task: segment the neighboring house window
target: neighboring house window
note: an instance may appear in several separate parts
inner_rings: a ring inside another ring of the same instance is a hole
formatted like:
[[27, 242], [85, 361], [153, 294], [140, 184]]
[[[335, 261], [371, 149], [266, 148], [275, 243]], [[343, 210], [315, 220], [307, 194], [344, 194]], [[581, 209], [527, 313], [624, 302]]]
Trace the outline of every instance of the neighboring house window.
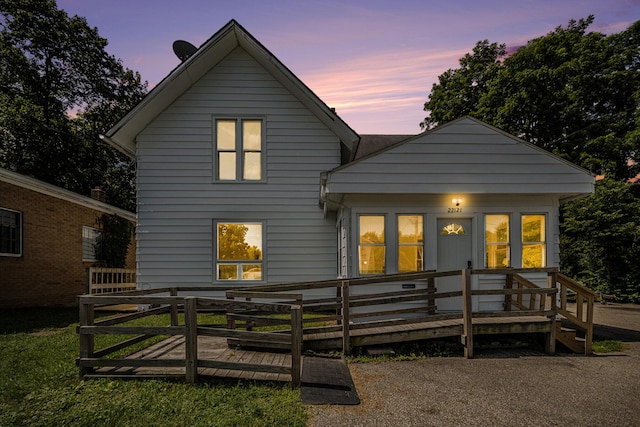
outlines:
[[227, 222], [217, 223], [216, 240], [217, 254], [216, 259], [216, 280], [253, 281], [263, 280], [263, 228], [261, 223], [236, 223]]
[[0, 208], [0, 256], [22, 256], [22, 214], [21, 212]]
[[361, 215], [359, 218], [359, 274], [385, 274], [385, 258], [386, 254], [385, 235], [385, 216], [379, 215]]
[[397, 220], [397, 230], [398, 234], [397, 238], [398, 246], [398, 273], [422, 271], [423, 267], [424, 240], [423, 235], [423, 216], [419, 215], [398, 215]]
[[82, 257], [83, 261], [90, 262], [94, 262], [99, 260], [98, 251], [97, 249], [98, 245], [98, 241], [101, 235], [101, 230], [97, 229], [91, 227], [83, 226], [82, 231]]
[[217, 171], [216, 176], [217, 180], [234, 181], [258, 181], [263, 179], [262, 165], [263, 161], [263, 146], [262, 121], [254, 119], [219, 119], [215, 121], [216, 147], [216, 161]]
[[485, 236], [486, 268], [502, 268], [510, 266], [510, 244], [509, 215], [503, 214], [489, 214], [485, 216]]
[[537, 268], [546, 266], [546, 241], [545, 236], [546, 224], [545, 226], [546, 219], [545, 215], [539, 214], [522, 215], [522, 268]]

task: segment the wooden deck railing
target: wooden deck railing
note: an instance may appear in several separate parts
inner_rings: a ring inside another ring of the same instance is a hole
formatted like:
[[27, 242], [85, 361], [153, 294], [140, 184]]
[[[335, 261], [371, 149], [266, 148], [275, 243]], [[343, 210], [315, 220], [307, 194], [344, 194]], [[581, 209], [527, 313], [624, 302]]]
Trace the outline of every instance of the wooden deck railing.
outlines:
[[[558, 309], [558, 313], [563, 316], [570, 322], [583, 330], [585, 335], [585, 354], [589, 356], [592, 352], [594, 313], [594, 304], [597, 294], [569, 277], [560, 273], [556, 273], [554, 279], [560, 287], [560, 303]], [[567, 301], [570, 290], [575, 295], [576, 301], [576, 309], [574, 314], [568, 308]]]
[[113, 268], [99, 267], [89, 267], [87, 270], [87, 293], [92, 294], [99, 294], [135, 290], [136, 288], [136, 269]]
[[[96, 368], [141, 368], [145, 367], [160, 368], [184, 367], [184, 380], [191, 383], [197, 381], [199, 368], [212, 368], [283, 374], [290, 374], [293, 387], [300, 386], [302, 341], [302, 309], [301, 305], [263, 302], [239, 301], [188, 296], [178, 296], [180, 288], [168, 288], [149, 291], [135, 291], [113, 295], [85, 295], [79, 297], [80, 323], [78, 330], [80, 337], [80, 356], [76, 361], [83, 374], [93, 373]], [[254, 364], [212, 360], [198, 355], [198, 336], [210, 336], [272, 343], [289, 350], [291, 355], [291, 366]], [[277, 334], [230, 329], [223, 325], [203, 325], [198, 323], [198, 314], [203, 312], [220, 311], [234, 313], [247, 313], [258, 312], [284, 315], [289, 318], [272, 319], [272, 324], [285, 324], [290, 328], [288, 333]], [[185, 357], [169, 359], [121, 358], [105, 358], [115, 352], [157, 336], [180, 335], [185, 337]], [[156, 307], [130, 314], [124, 314], [102, 320], [95, 320], [94, 305], [135, 304]], [[170, 325], [164, 326], [125, 325], [126, 322], [165, 313], [170, 313]], [[95, 336], [101, 334], [135, 335], [136, 336], [101, 349], [95, 349]], [[178, 324], [178, 310], [184, 311], [184, 324]]]
[[[196, 381], [199, 368], [239, 369], [284, 373], [282, 366], [271, 367], [246, 365], [230, 367], [228, 363], [198, 357], [197, 336], [217, 336], [245, 344], [288, 350], [291, 354], [291, 366], [284, 370], [291, 375], [293, 386], [299, 385], [303, 334], [340, 336], [344, 354], [351, 351], [351, 335], [368, 328], [400, 327], [414, 323], [456, 319], [462, 321], [462, 339], [467, 357], [473, 357], [473, 339], [474, 319], [527, 316], [547, 319], [547, 352], [555, 352], [556, 315], [560, 314], [586, 331], [585, 353], [590, 355], [593, 330], [593, 305], [596, 294], [558, 272], [557, 268], [536, 269], [470, 269], [440, 272], [425, 272], [275, 285], [264, 285], [226, 291], [226, 299], [186, 296], [199, 292], [221, 292], [223, 288], [203, 287], [185, 287], [123, 292], [115, 294], [85, 295], [80, 297], [80, 357], [77, 363], [85, 373], [101, 367], [141, 367], [146, 366], [185, 367], [184, 378], [190, 382]], [[158, 335], [181, 335], [185, 337], [185, 358], [172, 360], [104, 358], [114, 352]], [[94, 306], [104, 304], [136, 304], [154, 307], [148, 310], [95, 321]], [[161, 313], [170, 313], [170, 326], [127, 326], [122, 323]], [[94, 337], [99, 334], [132, 334], [136, 336], [102, 349], [94, 349]], [[197, 313], [215, 310], [226, 313], [226, 324], [214, 326], [198, 324]], [[503, 309], [492, 312], [473, 310], [476, 298], [494, 296], [503, 302]], [[438, 312], [438, 302], [449, 298], [462, 298], [462, 309], [456, 312]], [[458, 276], [460, 285], [457, 290], [437, 292], [438, 279]], [[540, 286], [524, 276], [533, 273], [547, 275], [546, 286]], [[577, 295], [576, 313], [569, 311], [566, 300], [569, 290]], [[286, 328], [277, 333], [257, 332], [252, 329], [275, 325]], [[332, 289], [321, 297], [303, 297], [303, 291]], [[484, 280], [482, 286], [472, 287], [472, 278], [475, 274]], [[402, 290], [384, 291], [384, 284], [402, 285]], [[184, 324], [178, 324], [178, 310], [185, 313]], [[397, 303], [411, 303], [405, 307]]]
[[[327, 322], [336, 321], [333, 325], [304, 327], [305, 334], [342, 331], [342, 349], [345, 354], [350, 352], [350, 331], [376, 326], [399, 325], [431, 320], [463, 318], [463, 342], [467, 357], [473, 356], [472, 318], [480, 317], [546, 316], [550, 321], [553, 327], [547, 342], [547, 351], [553, 353], [555, 349], [555, 323], [557, 311], [556, 302], [557, 288], [549, 279], [546, 287], [542, 288], [521, 275], [527, 273], [543, 273], [551, 277], [557, 273], [557, 268], [521, 269], [481, 269], [434, 272], [423, 272], [323, 281], [252, 287], [250, 291], [271, 292], [298, 292], [330, 288], [335, 289], [335, 297], [303, 300], [304, 313], [336, 312], [335, 316], [308, 317], [304, 319], [304, 324], [321, 321]], [[504, 310], [492, 312], [474, 312], [472, 308], [473, 296], [500, 295], [504, 297]], [[354, 294], [354, 290], [361, 286], [382, 284], [391, 282], [416, 285], [414, 289]], [[504, 277], [502, 286], [494, 289], [471, 290], [472, 275]], [[435, 281], [439, 278], [460, 276], [460, 291], [437, 292]], [[462, 296], [463, 306], [461, 311], [442, 313], [437, 311], [437, 301]], [[403, 302], [417, 302], [422, 304], [405, 308], [389, 307], [389, 305]]]

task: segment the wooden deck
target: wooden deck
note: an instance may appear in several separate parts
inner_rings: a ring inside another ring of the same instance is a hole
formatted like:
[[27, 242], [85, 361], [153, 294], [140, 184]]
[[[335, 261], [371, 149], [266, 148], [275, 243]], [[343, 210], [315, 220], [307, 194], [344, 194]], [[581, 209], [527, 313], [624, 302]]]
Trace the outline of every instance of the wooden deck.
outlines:
[[[291, 382], [291, 375], [287, 373], [265, 372], [237, 369], [243, 365], [259, 365], [263, 367], [281, 367], [283, 371], [292, 363], [290, 354], [230, 349], [225, 338], [201, 336], [198, 339], [198, 358], [199, 364], [215, 364], [222, 367], [198, 367], [198, 375], [201, 380], [214, 379], [240, 379], [258, 381]], [[99, 368], [92, 374], [85, 375], [86, 378], [119, 377], [134, 378], [172, 378], [181, 379], [185, 377], [186, 366], [181, 367], [143, 366], [141, 367], [105, 367]], [[184, 361], [186, 356], [185, 351], [185, 338], [181, 336], [173, 336], [127, 357], [130, 360], [160, 360], [169, 361], [173, 360]]]
[[[351, 346], [357, 347], [409, 341], [414, 341], [462, 335], [463, 331], [463, 318], [459, 318], [384, 325], [378, 326], [374, 325], [351, 330], [350, 334]], [[516, 317], [503, 317], [497, 318], [487, 317], [473, 318], [473, 335], [498, 334], [535, 333], [551, 333], [552, 321], [544, 316], [518, 316]], [[304, 348], [308, 350], [329, 350], [342, 349], [342, 331], [333, 331], [331, 332], [312, 333], [304, 335]]]
[[[293, 387], [300, 386], [302, 350], [338, 350], [348, 355], [352, 348], [456, 336], [460, 337], [465, 357], [473, 358], [473, 335], [538, 333], [544, 334], [547, 352], [554, 355], [556, 340], [579, 352], [590, 355], [593, 330], [593, 305], [595, 293], [551, 268], [539, 269], [467, 270], [440, 272], [423, 272], [328, 281], [259, 286], [225, 291], [226, 300], [203, 296], [193, 296], [192, 292], [212, 291], [212, 288], [180, 287], [80, 296], [80, 355], [77, 362], [84, 377], [150, 377], [179, 378], [191, 383], [203, 378], [226, 378], [265, 381], [290, 381]], [[95, 319], [96, 307], [123, 304], [147, 305], [147, 310]], [[358, 286], [396, 282], [421, 284], [401, 290], [367, 293], [350, 291]], [[504, 281], [492, 289], [472, 289], [470, 277], [474, 274], [502, 276]], [[472, 298], [496, 297], [503, 301], [503, 311], [473, 311]], [[121, 350], [148, 340], [156, 335], [172, 337], [122, 359], [117, 357]], [[460, 290], [437, 292], [435, 278], [460, 276]], [[461, 298], [462, 312], [438, 312], [438, 301], [449, 298]], [[96, 349], [95, 335], [114, 334], [123, 337], [123, 341]], [[304, 298], [303, 290], [334, 289], [336, 297]], [[541, 287], [523, 277], [521, 273], [547, 273], [547, 287]], [[558, 316], [584, 331], [584, 339], [562, 328]], [[170, 325], [161, 326], [145, 319], [170, 314]], [[226, 322], [206, 322], [206, 313], [224, 313]], [[569, 311], [565, 300], [570, 292], [576, 295], [575, 313]], [[406, 301], [411, 305], [397, 306]]]

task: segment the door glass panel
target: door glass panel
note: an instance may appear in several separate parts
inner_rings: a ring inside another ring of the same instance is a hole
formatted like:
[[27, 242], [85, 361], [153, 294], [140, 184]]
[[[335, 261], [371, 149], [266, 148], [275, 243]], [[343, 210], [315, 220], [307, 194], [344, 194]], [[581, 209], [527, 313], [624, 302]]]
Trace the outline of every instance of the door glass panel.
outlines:
[[449, 224], [448, 224], [442, 228], [440, 234], [446, 235], [447, 234], [453, 234], [462, 235], [466, 234], [465, 230], [463, 226], [463, 225], [455, 223], [451, 223]]

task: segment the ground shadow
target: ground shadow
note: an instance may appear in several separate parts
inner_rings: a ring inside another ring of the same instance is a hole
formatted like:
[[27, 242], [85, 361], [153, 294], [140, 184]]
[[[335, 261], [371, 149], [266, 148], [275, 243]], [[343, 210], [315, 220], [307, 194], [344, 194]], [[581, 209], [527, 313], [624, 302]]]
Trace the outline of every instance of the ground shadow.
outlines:
[[33, 308], [11, 309], [4, 309], [0, 311], [0, 334], [23, 333], [30, 333], [40, 331], [46, 329], [52, 329], [65, 328], [74, 323], [78, 323], [79, 313], [77, 306], [69, 308]]
[[640, 342], [640, 331], [622, 328], [606, 325], [594, 324], [593, 330], [595, 339], [606, 340], [616, 340], [624, 342]]

